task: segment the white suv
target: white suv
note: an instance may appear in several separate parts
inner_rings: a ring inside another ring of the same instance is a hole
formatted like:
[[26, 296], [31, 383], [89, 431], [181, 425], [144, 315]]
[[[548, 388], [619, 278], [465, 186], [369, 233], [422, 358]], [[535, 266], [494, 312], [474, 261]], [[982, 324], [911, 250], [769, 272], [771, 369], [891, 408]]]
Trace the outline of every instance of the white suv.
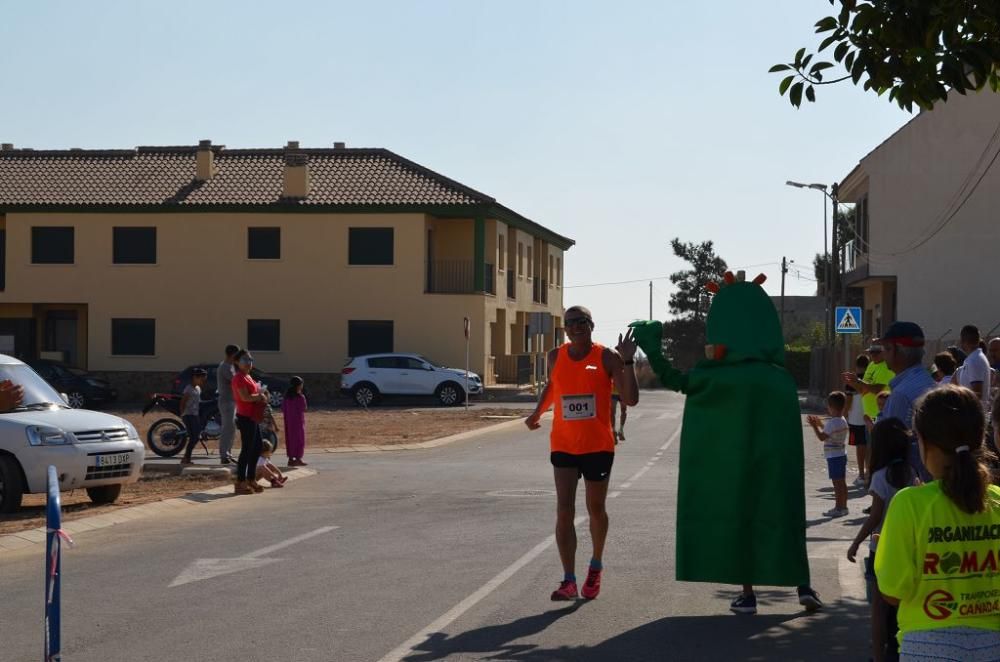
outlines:
[[9, 380], [25, 389], [22, 405], [10, 412], [0, 413], [0, 513], [10, 513], [20, 508], [23, 493], [43, 493], [47, 491], [47, 469], [50, 464], [56, 467], [61, 491], [84, 488], [94, 503], [109, 503], [117, 500], [123, 484], [138, 481], [145, 457], [145, 450], [136, 430], [128, 421], [109, 414], [70, 408], [59, 394], [27, 365], [12, 357], [0, 354], [0, 381]]
[[[376, 404], [383, 395], [434, 395], [442, 405], [451, 406], [463, 403], [467, 396], [482, 393], [483, 387], [481, 378], [474, 373], [439, 365], [418, 354], [393, 354], [366, 355], [350, 359], [341, 372], [341, 391], [353, 398], [359, 406], [367, 407]], [[468, 374], [468, 393], [466, 393], [466, 378]]]

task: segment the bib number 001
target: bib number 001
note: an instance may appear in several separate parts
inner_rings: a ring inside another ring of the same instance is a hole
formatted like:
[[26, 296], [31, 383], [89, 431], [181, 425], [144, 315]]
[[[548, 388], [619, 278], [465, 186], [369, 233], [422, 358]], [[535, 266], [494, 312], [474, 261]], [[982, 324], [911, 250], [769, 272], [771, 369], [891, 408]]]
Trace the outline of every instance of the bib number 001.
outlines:
[[587, 395], [574, 395], [562, 397], [562, 411], [564, 420], [583, 420], [595, 418], [596, 414], [595, 402], [596, 398], [592, 393]]

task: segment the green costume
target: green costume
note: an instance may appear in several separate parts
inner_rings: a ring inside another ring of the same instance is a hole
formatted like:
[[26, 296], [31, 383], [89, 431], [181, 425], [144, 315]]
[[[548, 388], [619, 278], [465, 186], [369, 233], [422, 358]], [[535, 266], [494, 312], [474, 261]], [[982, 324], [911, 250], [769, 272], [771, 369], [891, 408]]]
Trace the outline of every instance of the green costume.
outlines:
[[676, 579], [686, 581], [783, 586], [797, 586], [809, 584], [805, 529], [803, 438], [796, 384], [784, 366], [783, 338], [776, 310], [761, 286], [755, 283], [735, 282], [721, 287], [714, 298], [707, 319], [706, 337], [716, 358], [703, 361], [686, 374], [672, 367], [662, 353], [662, 325], [658, 322], [633, 323], [636, 339], [664, 386], [686, 394], [681, 440], [676, 535]]

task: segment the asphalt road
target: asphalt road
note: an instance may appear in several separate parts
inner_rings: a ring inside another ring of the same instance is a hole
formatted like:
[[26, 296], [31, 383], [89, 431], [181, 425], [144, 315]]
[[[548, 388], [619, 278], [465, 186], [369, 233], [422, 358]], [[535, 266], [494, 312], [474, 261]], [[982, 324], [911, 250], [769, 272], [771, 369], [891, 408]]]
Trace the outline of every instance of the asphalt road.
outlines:
[[[818, 515], [833, 504], [821, 452], [813, 438], [807, 437], [807, 505], [813, 584], [828, 605], [821, 613], [806, 615], [788, 589], [759, 590], [760, 614], [740, 617], [727, 612], [734, 587], [674, 582], [672, 542], [682, 397], [646, 392], [638, 408], [631, 411], [627, 440], [619, 449], [612, 475], [611, 524], [602, 592], [596, 601], [568, 605], [548, 601], [562, 574], [553, 540], [554, 500], [545, 430], [507, 429], [426, 451], [317, 455], [307, 458], [321, 473], [272, 493], [219, 500], [152, 521], [144, 520], [77, 535], [77, 546], [64, 553], [63, 659], [68, 661], [145, 660], [419, 661], [442, 660], [613, 661], [718, 660], [866, 660], [867, 615], [859, 569], [842, 557], [861, 520], [862, 500], [852, 500], [852, 517], [830, 522]], [[42, 647], [43, 560], [41, 548], [0, 556], [0, 661], [40, 660]], [[580, 522], [579, 576], [584, 574], [590, 546], [586, 522]], [[580, 493], [577, 517], [586, 516]]]

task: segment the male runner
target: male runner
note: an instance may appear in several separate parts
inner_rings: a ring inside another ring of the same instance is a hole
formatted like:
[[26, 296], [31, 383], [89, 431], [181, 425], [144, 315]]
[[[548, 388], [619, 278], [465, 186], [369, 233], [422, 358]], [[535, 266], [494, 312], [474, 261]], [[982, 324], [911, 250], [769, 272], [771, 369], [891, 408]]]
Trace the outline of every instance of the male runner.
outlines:
[[557, 601], [577, 599], [578, 595], [575, 573], [575, 559], [577, 540], [574, 523], [576, 491], [580, 476], [584, 477], [593, 553], [587, 577], [581, 592], [585, 599], [597, 598], [600, 590], [603, 551], [609, 524], [605, 506], [614, 453], [615, 441], [610, 418], [612, 384], [616, 387], [624, 403], [633, 407], [638, 401], [638, 387], [633, 367], [636, 348], [631, 329], [624, 337], [620, 336], [616, 351], [592, 342], [593, 319], [589, 309], [577, 306], [566, 309], [564, 324], [569, 343], [548, 352], [549, 378], [538, 406], [526, 422], [530, 430], [539, 429], [541, 415], [555, 404], [555, 414], [550, 440], [551, 456], [557, 495], [556, 540], [565, 577], [550, 599]]

